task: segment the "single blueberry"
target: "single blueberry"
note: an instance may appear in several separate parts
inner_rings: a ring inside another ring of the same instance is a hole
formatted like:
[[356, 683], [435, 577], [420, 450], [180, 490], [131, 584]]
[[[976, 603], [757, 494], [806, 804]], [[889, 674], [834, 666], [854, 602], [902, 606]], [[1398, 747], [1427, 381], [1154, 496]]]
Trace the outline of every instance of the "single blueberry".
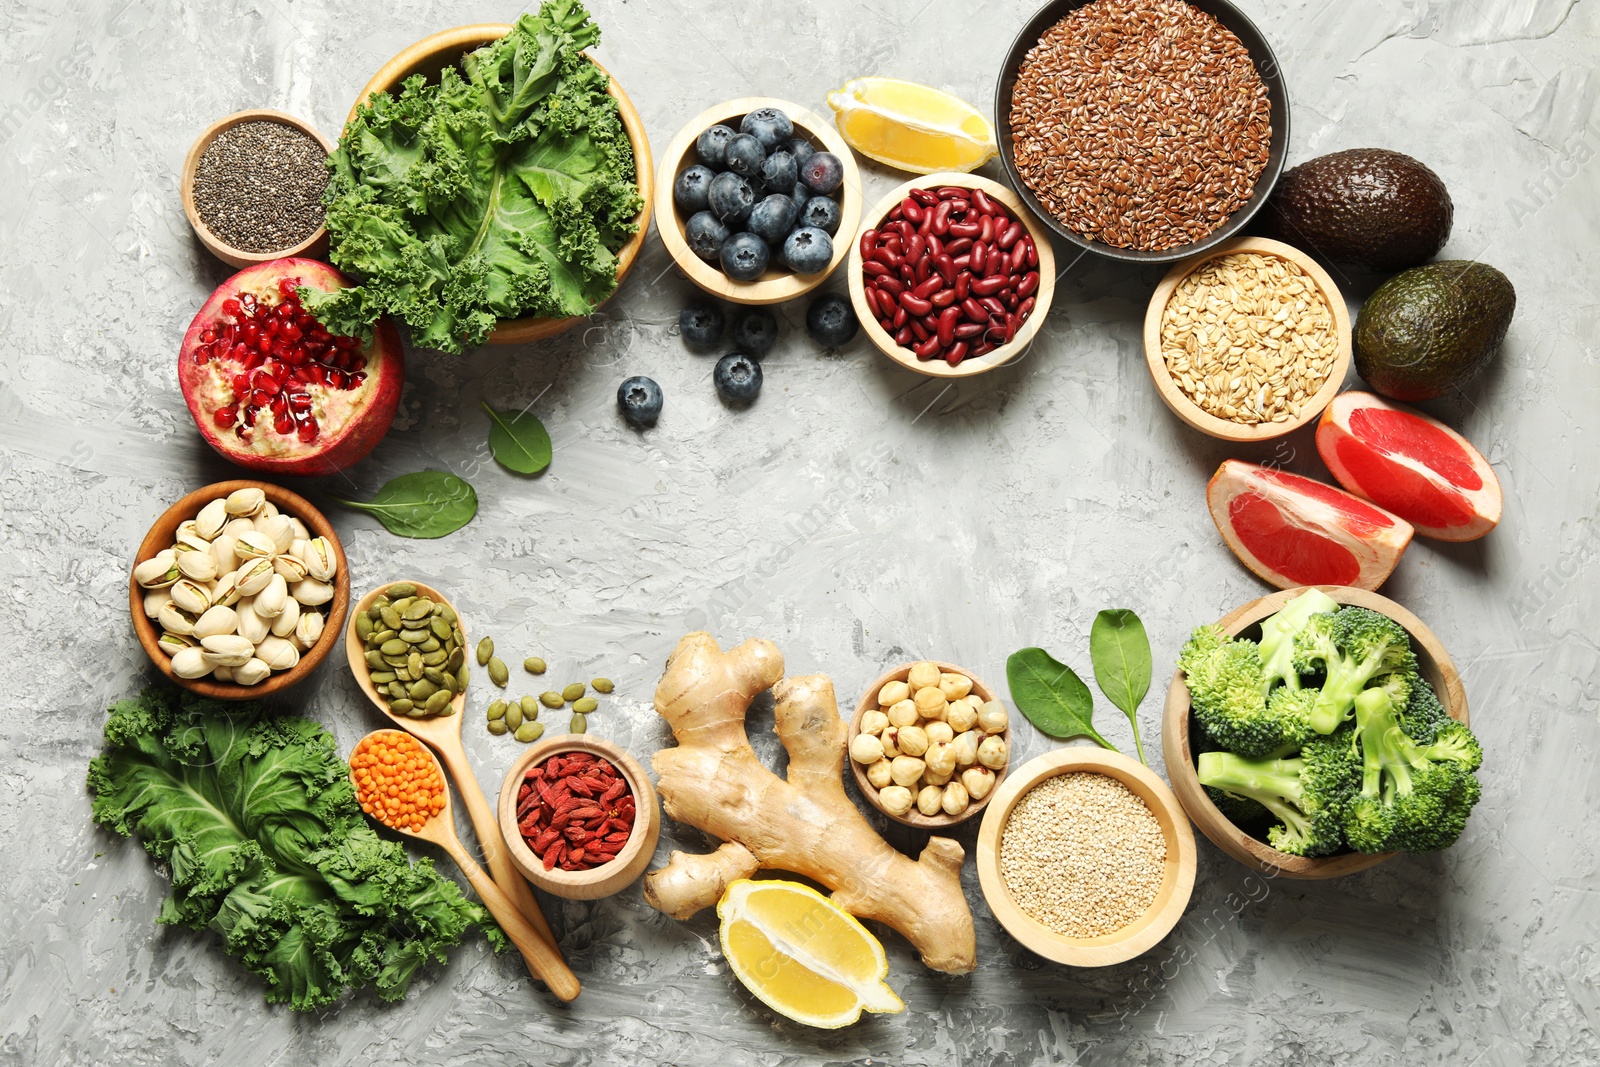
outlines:
[[746, 114], [741, 122], [740, 128], [742, 132], [755, 136], [766, 150], [770, 151], [793, 136], [794, 128], [791, 119], [781, 110], [769, 107], [755, 110]]
[[693, 213], [704, 209], [708, 206], [709, 187], [716, 174], [709, 168], [702, 165], [694, 165], [684, 170], [678, 177], [673, 186], [673, 196], [675, 205], [684, 213]]
[[760, 393], [763, 375], [760, 364], [745, 354], [734, 352], [723, 356], [716, 365], [713, 376], [716, 389], [726, 399], [733, 401], [751, 401]]
[[654, 425], [663, 407], [663, 394], [658, 384], [651, 378], [644, 376], [634, 376], [623, 380], [618, 389], [617, 400], [624, 416], [633, 425], [643, 427]]
[[841, 216], [838, 202], [829, 197], [820, 195], [809, 199], [801, 213], [799, 222], [800, 226], [808, 226], [821, 229], [831, 236], [837, 232]]
[[711, 211], [719, 218], [731, 225], [741, 225], [748, 216], [755, 201], [753, 186], [743, 177], [733, 172], [723, 172], [715, 177], [709, 186], [708, 203]]
[[728, 170], [743, 177], [757, 180], [767, 153], [757, 138], [749, 134], [739, 134], [727, 143], [726, 164]]
[[688, 219], [685, 225], [685, 238], [692, 251], [702, 259], [714, 263], [719, 259], [721, 247], [730, 235], [729, 229], [709, 210], [697, 212]]
[[693, 347], [706, 348], [715, 346], [722, 338], [726, 324], [723, 311], [716, 303], [709, 301], [697, 301], [681, 309], [679, 318], [680, 334], [685, 343]]
[[789, 141], [788, 150], [795, 159], [797, 165], [801, 165], [817, 151], [816, 147], [807, 139], [797, 136]]
[[785, 240], [782, 253], [783, 260], [794, 272], [802, 274], [814, 274], [826, 269], [833, 256], [833, 244], [830, 236], [822, 230], [814, 227], [802, 227], [792, 232]]
[[696, 141], [696, 152], [700, 163], [715, 170], [720, 170], [726, 166], [726, 145], [736, 136], [735, 131], [726, 125], [719, 124], [711, 127], [700, 134]]
[[791, 193], [791, 197], [795, 202], [798, 210], [802, 210], [813, 194], [809, 188], [802, 182], [797, 181], [795, 184]]
[[741, 351], [749, 353], [754, 358], [759, 359], [772, 349], [778, 337], [778, 326], [776, 318], [768, 311], [760, 308], [747, 308], [735, 319], [732, 331], [732, 341]]
[[840, 295], [833, 293], [826, 293], [814, 299], [807, 310], [806, 321], [808, 334], [818, 343], [829, 348], [839, 347], [849, 342], [858, 332], [859, 322], [851, 303]]
[[741, 232], [733, 235], [723, 244], [720, 255], [722, 269], [727, 276], [738, 281], [752, 281], [758, 279], [766, 270], [771, 257], [767, 243], [753, 233]]
[[794, 226], [798, 213], [792, 199], [787, 195], [771, 194], [759, 201], [752, 210], [746, 224], [749, 230], [759, 236], [770, 245], [779, 246]]
[[843, 178], [843, 166], [839, 157], [829, 152], [816, 152], [807, 158], [800, 168], [800, 178], [815, 192], [825, 194], [831, 193], [841, 185]]
[[773, 192], [787, 194], [798, 180], [798, 166], [791, 155], [786, 151], [772, 152], [763, 162], [761, 168], [761, 178], [767, 188]]

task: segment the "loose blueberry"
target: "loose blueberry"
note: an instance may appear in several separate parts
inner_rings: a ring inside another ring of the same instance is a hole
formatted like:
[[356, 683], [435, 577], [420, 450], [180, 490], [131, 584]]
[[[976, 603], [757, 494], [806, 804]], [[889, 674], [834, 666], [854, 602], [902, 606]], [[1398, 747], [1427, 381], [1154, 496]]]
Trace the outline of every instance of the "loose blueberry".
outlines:
[[801, 165], [817, 151], [816, 147], [808, 140], [797, 136], [790, 140], [787, 151], [795, 158], [797, 165]]
[[645, 427], [654, 425], [663, 407], [663, 394], [658, 384], [651, 378], [644, 376], [634, 376], [624, 380], [618, 388], [617, 400], [624, 417], [635, 426]]
[[793, 122], [783, 111], [773, 108], [760, 108], [745, 115], [740, 126], [742, 132], [755, 136], [766, 150], [770, 151], [793, 136], [794, 130]]
[[699, 301], [681, 309], [679, 318], [680, 334], [685, 343], [693, 347], [706, 348], [715, 346], [722, 338], [726, 324], [724, 313], [717, 304], [707, 301]]
[[696, 141], [696, 152], [700, 163], [714, 170], [722, 170], [726, 164], [726, 146], [736, 136], [735, 131], [726, 125], [719, 124], [711, 127], [700, 134]]
[[742, 311], [735, 320], [732, 331], [732, 340], [739, 350], [749, 353], [753, 358], [759, 359], [771, 350], [778, 337], [778, 326], [776, 318], [768, 311], [758, 308], [749, 308]]
[[742, 232], [733, 235], [722, 246], [720, 259], [724, 274], [737, 281], [752, 281], [758, 279], [766, 270], [771, 258], [767, 243], [754, 233]]
[[730, 235], [729, 229], [709, 210], [697, 212], [688, 219], [685, 225], [685, 237], [692, 251], [703, 260], [715, 262], [719, 259], [721, 248]]
[[729, 225], [741, 225], [748, 216], [755, 201], [754, 191], [750, 183], [740, 175], [729, 171], [716, 175], [710, 184], [708, 198], [710, 210], [719, 218]]
[[755, 205], [747, 222], [748, 229], [773, 246], [781, 245], [786, 236], [793, 228], [798, 214], [793, 200], [787, 195], [773, 194], [767, 196]]
[[826, 269], [833, 256], [833, 244], [830, 236], [822, 230], [814, 227], [803, 227], [792, 232], [785, 240], [782, 253], [783, 260], [794, 272], [802, 274], [814, 274]]
[[798, 167], [792, 155], [785, 151], [780, 150], [772, 153], [763, 161], [760, 174], [766, 188], [773, 192], [787, 194], [798, 180]]
[[808, 334], [818, 343], [829, 348], [839, 347], [849, 342], [858, 332], [859, 322], [851, 303], [838, 294], [828, 293], [814, 299], [807, 310], [806, 321]]
[[683, 171], [678, 177], [673, 186], [673, 196], [675, 205], [684, 213], [693, 213], [705, 209], [708, 205], [709, 187], [716, 174], [709, 168], [702, 165], [694, 165]]
[[825, 194], [831, 193], [841, 185], [843, 178], [843, 166], [839, 157], [829, 152], [815, 152], [804, 161], [800, 168], [800, 179], [815, 192]]
[[728, 142], [726, 152], [726, 166], [729, 171], [746, 178], [757, 179], [766, 156], [766, 152], [760, 141], [751, 134], [739, 134]]
[[840, 208], [838, 202], [829, 197], [819, 195], [809, 199], [800, 214], [800, 225], [821, 229], [831, 236], [836, 233], [840, 222]]
[[723, 356], [716, 365], [713, 376], [716, 389], [724, 398], [734, 401], [751, 401], [760, 393], [763, 375], [760, 364], [748, 356], [735, 352]]

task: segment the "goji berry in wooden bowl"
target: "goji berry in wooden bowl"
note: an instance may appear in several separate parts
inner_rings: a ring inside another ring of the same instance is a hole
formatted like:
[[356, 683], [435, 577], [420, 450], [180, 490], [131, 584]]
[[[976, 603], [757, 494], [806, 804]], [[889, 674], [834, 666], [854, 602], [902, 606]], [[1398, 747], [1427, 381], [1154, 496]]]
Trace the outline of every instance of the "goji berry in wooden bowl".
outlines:
[[639, 877], [652, 858], [659, 835], [660, 824], [658, 799], [641, 765], [619, 747], [593, 736], [568, 734], [532, 745], [513, 762], [501, 787], [498, 806], [499, 824], [513, 863], [537, 888], [566, 899], [595, 899], [617, 893]]

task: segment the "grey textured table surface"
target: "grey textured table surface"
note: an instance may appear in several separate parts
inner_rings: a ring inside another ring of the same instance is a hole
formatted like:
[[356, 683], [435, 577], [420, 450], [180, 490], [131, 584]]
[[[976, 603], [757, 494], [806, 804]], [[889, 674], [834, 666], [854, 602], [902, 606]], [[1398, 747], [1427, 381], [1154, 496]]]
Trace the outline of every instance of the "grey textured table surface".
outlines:
[[[109, 702], [136, 689], [149, 672], [125, 617], [128, 558], [155, 514], [188, 489], [234, 473], [199, 441], [173, 379], [180, 332], [226, 269], [194, 241], [178, 204], [178, 167], [195, 132], [224, 112], [266, 105], [303, 114], [334, 135], [356, 91], [384, 59], [415, 38], [456, 23], [509, 20], [513, 8], [486, 2], [247, 0], [213, 3], [0, 3], [0, 241], [0, 475], [10, 611], [0, 644], [13, 668], [3, 720], [0, 1064], [312, 1063], [1469, 1064], [1599, 1063], [1594, 758], [1600, 697], [1595, 618], [1597, 450], [1581, 436], [1597, 408], [1596, 277], [1600, 6], [1575, 0], [1244, 0], [1283, 58], [1295, 114], [1290, 162], [1344, 147], [1383, 145], [1419, 155], [1445, 178], [1458, 208], [1447, 256], [1489, 260], [1514, 279], [1520, 303], [1504, 357], [1472, 390], [1431, 406], [1481, 446], [1504, 479], [1506, 520], [1487, 540], [1460, 546], [1416, 542], [1384, 590], [1422, 615], [1456, 655], [1487, 750], [1484, 800], [1458, 846], [1327, 884], [1259, 880], [1203, 841], [1194, 902], [1176, 931], [1142, 960], [1093, 972], [1064, 969], [1025, 952], [992, 921], [967, 864], [981, 966], [963, 979], [927, 973], [898, 936], [884, 935], [905, 1013], [825, 1034], [778, 1021], [726, 973], [710, 915], [678, 924], [626, 894], [548, 908], [587, 991], [571, 1008], [555, 1008], [511, 957], [471, 939], [392, 1007], [364, 995], [315, 1016], [269, 1007], [212, 936], [154, 925], [165, 883], [141, 849], [92, 827], [82, 780]], [[893, 368], [861, 339], [837, 356], [817, 352], [792, 306], [759, 403], [726, 410], [712, 391], [709, 360], [685, 352], [673, 324], [689, 288], [654, 239], [619, 294], [591, 323], [547, 344], [411, 357], [402, 411], [388, 440], [339, 487], [368, 493], [393, 474], [432, 465], [469, 476], [483, 501], [473, 525], [441, 541], [399, 541], [364, 517], [335, 512], [358, 590], [401, 573], [433, 579], [506, 648], [543, 654], [559, 677], [610, 674], [620, 693], [593, 726], [644, 758], [668, 738], [649, 701], [664, 655], [688, 628], [776, 640], [792, 673], [829, 672], [847, 703], [889, 661], [940, 655], [1000, 681], [1008, 652], [1039, 643], [1085, 668], [1087, 625], [1101, 606], [1131, 605], [1147, 620], [1163, 677], [1187, 629], [1265, 591], [1222, 546], [1203, 505], [1204, 480], [1230, 454], [1322, 474], [1307, 432], [1276, 446], [1234, 450], [1184, 429], [1162, 407], [1142, 367], [1138, 324], [1159, 273], [1062, 259], [1061, 289], [1040, 341], [1021, 364], [950, 389]], [[826, 89], [864, 72], [940, 84], [987, 108], [1003, 51], [1033, 4], [911, 0], [709, 3], [596, 0], [604, 60], [634, 97], [658, 149], [703, 106], [750, 92], [786, 96], [820, 109]], [[557, 458], [543, 478], [519, 480], [487, 459], [481, 397], [530, 402], [553, 434]], [[348, 745], [376, 723], [347, 673], [331, 663], [292, 697]], [[656, 376], [668, 395], [660, 427], [639, 435], [615, 415], [615, 383], [633, 372]], [[486, 780], [496, 782], [516, 745], [469, 728], [468, 750]], [[1157, 767], [1159, 693], [1145, 704], [1145, 729]], [[660, 846], [701, 847], [698, 833], [669, 825]], [[1018, 759], [1052, 747], [1024, 727]], [[900, 179], [868, 167], [869, 195]]]

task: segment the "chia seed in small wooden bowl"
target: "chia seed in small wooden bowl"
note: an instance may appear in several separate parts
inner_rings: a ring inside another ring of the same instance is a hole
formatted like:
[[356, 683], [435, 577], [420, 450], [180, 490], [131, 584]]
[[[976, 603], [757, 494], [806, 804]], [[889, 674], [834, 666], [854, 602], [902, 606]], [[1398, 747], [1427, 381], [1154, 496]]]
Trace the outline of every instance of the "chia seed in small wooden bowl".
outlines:
[[308, 123], [283, 112], [257, 108], [229, 115], [206, 128], [190, 148], [182, 169], [181, 192], [185, 212], [198, 238], [209, 251], [232, 266], [243, 267], [288, 256], [322, 256], [327, 249], [321, 198], [328, 182], [325, 162], [334, 146]]

